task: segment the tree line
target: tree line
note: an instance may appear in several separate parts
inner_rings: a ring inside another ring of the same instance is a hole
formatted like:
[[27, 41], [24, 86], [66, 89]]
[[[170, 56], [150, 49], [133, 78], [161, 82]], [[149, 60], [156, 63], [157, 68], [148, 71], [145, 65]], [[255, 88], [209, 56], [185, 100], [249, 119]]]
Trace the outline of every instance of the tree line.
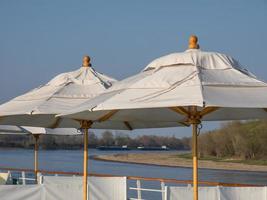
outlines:
[[267, 120], [255, 120], [253, 121], [249, 121], [243, 122], [239, 121], [226, 123], [221, 126], [221, 128], [199, 135], [199, 156], [214, 156], [218, 158], [224, 158], [251, 159], [267, 159]]
[[[114, 133], [110, 131], [105, 131], [99, 135], [89, 131], [89, 138], [88, 143], [89, 148], [95, 148], [99, 146], [121, 146], [126, 145], [130, 148], [135, 148], [139, 146], [152, 147], [157, 147], [166, 146], [172, 149], [182, 150], [186, 150], [190, 149], [190, 138], [182, 138], [180, 139], [173, 136], [162, 136], [146, 135], [135, 137], [131, 137], [127, 134], [123, 133]], [[64, 136], [60, 135], [40, 135], [39, 143], [40, 149], [83, 149], [83, 135]], [[34, 137], [31, 135], [0, 135], [0, 147], [6, 147], [29, 148], [34, 148]]]
[[[200, 157], [211, 156], [219, 158], [255, 159], [267, 159], [267, 120], [255, 120], [253, 121], [247, 121], [243, 122], [239, 121], [226, 123], [222, 124], [220, 128], [200, 134], [198, 144]], [[131, 148], [135, 148], [139, 146], [154, 147], [166, 146], [171, 149], [182, 150], [191, 150], [191, 138], [177, 138], [173, 136], [164, 136], [144, 135], [132, 138], [128, 134], [120, 133], [114, 133], [110, 131], [105, 131], [99, 135], [92, 132], [89, 133], [89, 148], [95, 148], [99, 146], [121, 146], [126, 145]], [[46, 135], [41, 135], [39, 141], [41, 149], [83, 149], [83, 135], [68, 136]], [[0, 147], [9, 147], [34, 148], [34, 138], [30, 135], [0, 135]]]

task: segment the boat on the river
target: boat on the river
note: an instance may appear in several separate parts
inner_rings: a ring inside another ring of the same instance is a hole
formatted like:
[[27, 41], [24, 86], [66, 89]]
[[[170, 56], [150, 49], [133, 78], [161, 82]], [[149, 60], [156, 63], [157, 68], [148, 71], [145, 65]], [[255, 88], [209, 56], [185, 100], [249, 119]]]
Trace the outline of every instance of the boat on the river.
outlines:
[[[126, 145], [122, 145], [124, 146], [102, 146], [96, 147], [96, 149], [104, 151], [118, 151], [131, 150], [134, 148], [130, 148]], [[140, 146], [136, 148], [136, 150], [147, 151], [167, 151], [171, 149], [166, 146], [157, 147], [153, 146], [155, 147], [151, 146], [153, 147], [145, 146]]]
[[156, 147], [150, 147], [140, 146], [136, 149], [138, 150], [147, 151], [167, 151], [171, 149], [166, 146]]
[[127, 147], [129, 146], [124, 145], [122, 146], [100, 146], [95, 149], [106, 151], [107, 150], [122, 151], [126, 150], [130, 150], [131, 149]]

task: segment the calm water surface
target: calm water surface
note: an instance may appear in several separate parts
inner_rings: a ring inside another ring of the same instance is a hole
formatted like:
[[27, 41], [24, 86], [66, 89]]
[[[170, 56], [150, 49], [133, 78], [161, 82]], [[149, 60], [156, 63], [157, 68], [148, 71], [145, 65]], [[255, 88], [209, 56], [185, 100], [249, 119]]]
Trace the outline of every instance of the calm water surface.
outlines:
[[[181, 180], [187, 180], [192, 179], [192, 170], [189, 168], [165, 167], [136, 164], [129, 164], [89, 160], [89, 173], [101, 173], [118, 175], [133, 176], [156, 177], [169, 178], [173, 178]], [[40, 169], [49, 170], [82, 172], [83, 154], [83, 150], [41, 150], [39, 154], [39, 165]], [[232, 171], [216, 170], [200, 169], [199, 172], [200, 180], [225, 182], [230, 183], [234, 183], [267, 184], [267, 173], [259, 172], [246, 172]], [[33, 150], [21, 149], [0, 149], [0, 167], [29, 168], [33, 168]], [[93, 149], [89, 149], [89, 155], [94, 155], [107, 154], [137, 152], [135, 151], [101, 151]]]

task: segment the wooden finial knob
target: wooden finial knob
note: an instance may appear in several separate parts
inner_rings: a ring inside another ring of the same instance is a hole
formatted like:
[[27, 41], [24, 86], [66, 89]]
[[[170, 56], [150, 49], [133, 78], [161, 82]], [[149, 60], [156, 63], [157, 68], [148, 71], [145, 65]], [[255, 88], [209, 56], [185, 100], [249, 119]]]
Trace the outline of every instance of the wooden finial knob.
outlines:
[[90, 60], [91, 62], [91, 58], [87, 55], [86, 54], [83, 58], [83, 62], [82, 66], [85, 67], [90, 67], [91, 65]]
[[198, 39], [197, 36], [193, 35], [191, 35], [189, 39], [189, 44], [188, 48], [191, 49], [199, 49]]

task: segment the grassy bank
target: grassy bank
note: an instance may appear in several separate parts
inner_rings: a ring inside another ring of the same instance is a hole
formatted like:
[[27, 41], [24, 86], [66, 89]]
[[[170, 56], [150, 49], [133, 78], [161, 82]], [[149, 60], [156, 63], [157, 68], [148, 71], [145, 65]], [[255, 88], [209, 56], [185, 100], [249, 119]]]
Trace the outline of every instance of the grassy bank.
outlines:
[[[199, 160], [204, 160], [208, 161], [221, 162], [234, 163], [238, 163], [250, 165], [260, 165], [267, 166], [267, 160], [260, 160], [254, 159], [244, 160], [236, 158], [230, 158], [228, 157], [220, 158], [213, 156], [203, 156], [205, 157], [200, 157]], [[192, 155], [188, 153], [186, 154], [178, 154], [177, 156], [181, 158], [188, 159], [192, 159]]]
[[[121, 162], [138, 164], [155, 165], [173, 167], [185, 167], [192, 168], [192, 161], [191, 154], [179, 154], [172, 152], [164, 153], [135, 153], [125, 154], [103, 155], [94, 157], [94, 159], [104, 161]], [[199, 159], [199, 168], [208, 169], [230, 170], [247, 171], [252, 171], [267, 172], [267, 161], [246, 160], [224, 159], [220, 159], [213, 157], [207, 157]]]

